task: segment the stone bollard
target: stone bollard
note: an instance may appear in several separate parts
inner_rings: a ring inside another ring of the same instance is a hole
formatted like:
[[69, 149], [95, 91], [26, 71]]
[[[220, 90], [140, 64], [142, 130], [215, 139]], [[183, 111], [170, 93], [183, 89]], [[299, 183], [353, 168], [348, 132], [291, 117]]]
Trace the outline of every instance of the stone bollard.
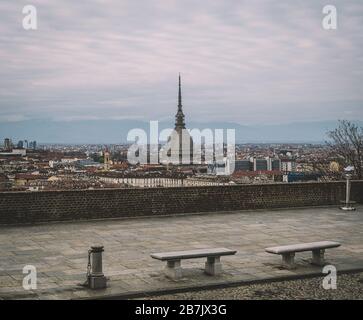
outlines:
[[353, 211], [356, 209], [350, 205], [353, 203], [355, 203], [350, 200], [351, 182], [351, 177], [352, 177], [350, 173], [346, 173], [346, 197], [345, 201], [341, 201], [345, 203], [345, 205], [340, 209], [347, 211]]
[[102, 252], [104, 251], [104, 247], [102, 246], [92, 246], [90, 250], [89, 249], [88, 264], [88, 270], [87, 274], [88, 278], [88, 284], [89, 288], [94, 289], [101, 289], [106, 288], [107, 284], [105, 283], [107, 282], [106, 278], [103, 273], [102, 262]]

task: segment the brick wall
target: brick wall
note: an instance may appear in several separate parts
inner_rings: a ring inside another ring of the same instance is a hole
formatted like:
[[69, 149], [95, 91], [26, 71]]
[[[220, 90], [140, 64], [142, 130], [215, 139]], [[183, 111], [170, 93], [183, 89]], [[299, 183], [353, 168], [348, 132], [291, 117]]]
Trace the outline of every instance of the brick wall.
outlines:
[[[329, 182], [327, 183], [304, 183], [261, 185], [217, 186], [135, 189], [116, 189], [64, 191], [24, 192], [0, 192], [0, 224], [15, 224], [32, 223], [48, 221], [57, 221], [87, 219], [94, 219], [159, 215], [229, 210], [254, 209], [281, 208], [339, 204], [340, 200], [345, 198], [345, 182]], [[363, 181], [354, 181], [352, 185], [352, 199], [363, 204]]]

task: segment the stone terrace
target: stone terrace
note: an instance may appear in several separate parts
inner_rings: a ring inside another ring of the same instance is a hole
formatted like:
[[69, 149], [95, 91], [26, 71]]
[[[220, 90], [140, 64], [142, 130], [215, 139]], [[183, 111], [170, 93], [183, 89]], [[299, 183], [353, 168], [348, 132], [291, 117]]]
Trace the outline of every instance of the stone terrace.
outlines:
[[[198, 215], [187, 215], [81, 222], [55, 223], [32, 226], [0, 227], [0, 298], [41, 298], [58, 299], [97, 297], [113, 295], [122, 296], [129, 294], [181, 288], [199, 287], [237, 282], [272, 279], [307, 275], [321, 272], [321, 268], [312, 266], [308, 263], [311, 253], [298, 253], [295, 258], [299, 268], [295, 270], [284, 270], [280, 268], [281, 257], [265, 253], [264, 248], [270, 246], [324, 240], [335, 240], [343, 243], [340, 248], [327, 250], [326, 255], [328, 261], [340, 270], [363, 269], [363, 223], [362, 206], [355, 212], [344, 212], [335, 207], [244, 211], [206, 213]], [[216, 278], [203, 274], [204, 259], [182, 261], [182, 265], [185, 269], [185, 277], [176, 281], [165, 278], [162, 272], [165, 264], [151, 258], [150, 253], [154, 252], [204, 248], [209, 247], [224, 247], [237, 250], [236, 256], [222, 257], [224, 273]], [[104, 273], [110, 278], [108, 289], [92, 291], [78, 285], [85, 281], [87, 250], [93, 244], [101, 244], [105, 246], [104, 259]], [[36, 266], [38, 274], [38, 289], [34, 291], [26, 291], [22, 289], [22, 268], [28, 264]]]

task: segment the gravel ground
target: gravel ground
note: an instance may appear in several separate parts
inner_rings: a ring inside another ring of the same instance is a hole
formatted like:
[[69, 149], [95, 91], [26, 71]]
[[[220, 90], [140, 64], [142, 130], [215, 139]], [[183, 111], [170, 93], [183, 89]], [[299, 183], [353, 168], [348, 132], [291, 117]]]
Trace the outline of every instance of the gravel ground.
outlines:
[[347, 299], [351, 300], [356, 299], [363, 300], [363, 273], [338, 275], [337, 282], [337, 289], [325, 290], [322, 286], [323, 277], [275, 282], [247, 285], [237, 287], [211, 290], [207, 290], [181, 293], [148, 297], [144, 299], [159, 300], [175, 300], [173, 299], [187, 300], [216, 299], [214, 300], [233, 299], [242, 300], [244, 299], [261, 300], [312, 299]]

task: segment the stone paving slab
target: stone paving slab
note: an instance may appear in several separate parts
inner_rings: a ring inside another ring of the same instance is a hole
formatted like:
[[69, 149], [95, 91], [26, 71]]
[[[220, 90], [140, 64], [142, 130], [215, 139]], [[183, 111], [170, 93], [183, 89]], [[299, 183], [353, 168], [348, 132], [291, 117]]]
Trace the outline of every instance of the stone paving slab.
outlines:
[[[342, 247], [325, 251], [327, 260], [341, 271], [363, 269], [363, 221], [362, 206], [356, 212], [345, 212], [334, 207], [318, 208], [224, 212], [205, 214], [146, 218], [46, 224], [34, 226], [0, 227], [0, 299], [30, 298], [35, 299], [75, 299], [104, 296], [121, 295], [217, 285], [232, 283], [311, 275], [321, 273], [321, 268], [310, 265], [311, 253], [305, 252], [296, 254], [296, 262], [299, 267], [295, 270], [280, 270], [281, 257], [264, 252], [265, 247], [305, 242], [328, 240], [342, 242]], [[214, 247], [224, 247], [238, 251], [235, 256], [221, 257], [225, 273], [215, 278], [203, 273], [205, 259], [183, 260], [184, 277], [176, 281], [165, 278], [163, 274], [164, 263], [151, 258], [150, 253], [154, 252], [188, 250]], [[110, 278], [108, 289], [92, 291], [78, 285], [85, 281], [88, 248], [95, 244], [105, 245], [104, 259], [104, 271], [106, 276]], [[22, 288], [23, 267], [30, 264], [36, 266], [38, 275], [38, 290], [26, 291]]]

